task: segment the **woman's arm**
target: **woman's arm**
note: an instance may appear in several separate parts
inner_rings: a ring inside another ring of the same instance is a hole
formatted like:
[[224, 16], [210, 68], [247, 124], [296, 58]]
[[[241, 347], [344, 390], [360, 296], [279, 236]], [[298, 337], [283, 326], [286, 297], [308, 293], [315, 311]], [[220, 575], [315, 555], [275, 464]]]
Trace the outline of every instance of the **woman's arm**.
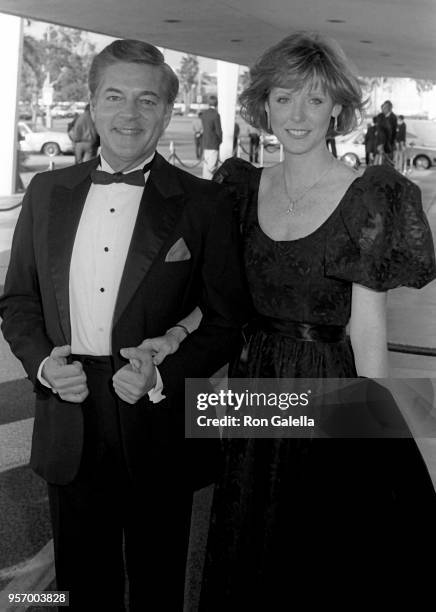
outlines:
[[350, 336], [358, 375], [373, 378], [382, 378], [388, 376], [387, 333], [386, 326], [386, 292], [378, 292], [357, 284], [353, 284], [350, 326]]
[[158, 365], [164, 360], [166, 356], [177, 351], [181, 342], [191, 333], [199, 327], [202, 317], [202, 313], [199, 307], [196, 307], [191, 313], [181, 320], [174, 326], [168, 329], [163, 336], [147, 339], [141, 343], [140, 348], [150, 349], [153, 354], [153, 364]]

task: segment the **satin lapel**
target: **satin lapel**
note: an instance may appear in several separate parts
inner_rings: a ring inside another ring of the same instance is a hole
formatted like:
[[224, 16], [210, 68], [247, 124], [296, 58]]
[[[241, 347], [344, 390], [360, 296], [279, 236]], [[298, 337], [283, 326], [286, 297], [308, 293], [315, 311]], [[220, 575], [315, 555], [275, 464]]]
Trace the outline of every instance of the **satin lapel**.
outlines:
[[89, 177], [87, 177], [72, 189], [57, 184], [53, 190], [50, 205], [50, 212], [48, 242], [48, 249], [49, 263], [56, 295], [61, 325], [65, 338], [66, 345], [71, 343], [71, 330], [69, 300], [69, 270], [75, 237], [85, 201], [91, 184]]
[[115, 325], [141, 283], [144, 279], [167, 237], [173, 229], [183, 209], [184, 203], [183, 193], [179, 193], [168, 196], [164, 196], [153, 180], [148, 180], [141, 201], [124, 270], [119, 289], [114, 315], [113, 325]]

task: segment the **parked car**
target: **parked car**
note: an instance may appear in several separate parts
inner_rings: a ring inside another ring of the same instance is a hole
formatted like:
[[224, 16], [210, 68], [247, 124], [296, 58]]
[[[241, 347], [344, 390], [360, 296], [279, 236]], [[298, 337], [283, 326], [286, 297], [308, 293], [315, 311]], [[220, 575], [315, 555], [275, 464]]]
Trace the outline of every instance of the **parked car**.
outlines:
[[364, 138], [366, 130], [366, 127], [360, 127], [360, 128], [344, 136], [338, 136], [335, 138], [337, 157], [351, 166], [356, 168], [360, 166], [360, 164], [365, 162], [365, 151]]
[[42, 153], [50, 157], [64, 153], [73, 153], [73, 144], [66, 132], [44, 130], [38, 131], [34, 131], [24, 122], [20, 121], [18, 124], [18, 130], [21, 138], [19, 143], [20, 150], [25, 152]]
[[70, 118], [74, 116], [75, 114], [70, 105], [59, 104], [59, 105], [54, 106], [51, 110], [51, 116], [54, 118]]
[[[416, 168], [427, 169], [436, 164], [436, 143], [430, 133], [428, 125], [426, 132], [419, 135], [407, 129], [406, 140], [407, 147], [406, 152], [407, 157]], [[336, 137], [336, 148], [338, 158], [344, 161], [354, 167], [359, 167], [361, 163], [365, 163], [365, 151], [364, 138], [366, 130], [366, 126], [361, 126], [350, 134]], [[417, 121], [413, 121], [410, 126], [419, 133], [420, 126]], [[406, 125], [408, 124], [406, 118]], [[424, 141], [428, 138], [427, 142]]]

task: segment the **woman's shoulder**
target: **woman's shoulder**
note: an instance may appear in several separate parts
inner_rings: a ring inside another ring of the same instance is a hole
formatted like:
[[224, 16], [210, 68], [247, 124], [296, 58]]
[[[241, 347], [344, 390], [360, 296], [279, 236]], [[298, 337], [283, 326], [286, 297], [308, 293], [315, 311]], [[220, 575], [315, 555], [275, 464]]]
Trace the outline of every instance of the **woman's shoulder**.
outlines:
[[218, 169], [213, 176], [213, 180], [219, 183], [236, 186], [240, 184], [248, 183], [252, 178], [255, 173], [259, 171], [258, 169], [249, 162], [240, 158], [233, 157], [224, 161], [224, 162]]
[[362, 174], [358, 178], [353, 185], [356, 191], [372, 194], [376, 192], [380, 194], [384, 192], [390, 195], [393, 188], [399, 194], [409, 191], [416, 194], [420, 193], [419, 187], [392, 167], [384, 165], [378, 165], [376, 166], [368, 166]]
[[233, 202], [235, 208], [238, 212], [242, 226], [245, 226], [247, 219], [247, 213], [253, 208], [251, 205], [254, 199], [254, 195], [257, 191], [261, 170], [250, 163], [242, 159], [233, 157], [225, 161], [215, 173], [213, 177], [213, 180], [223, 185], [229, 197]]

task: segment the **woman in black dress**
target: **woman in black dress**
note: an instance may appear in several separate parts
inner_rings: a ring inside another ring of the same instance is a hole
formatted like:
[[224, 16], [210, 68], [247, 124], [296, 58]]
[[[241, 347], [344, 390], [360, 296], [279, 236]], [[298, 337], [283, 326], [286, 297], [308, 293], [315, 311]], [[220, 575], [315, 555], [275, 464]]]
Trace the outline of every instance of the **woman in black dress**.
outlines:
[[[363, 104], [360, 87], [341, 49], [332, 41], [315, 34], [296, 33], [266, 51], [251, 70], [251, 84], [241, 97], [242, 111], [251, 125], [275, 134], [284, 147], [284, 161], [270, 168], [256, 168], [236, 158], [223, 164], [216, 178], [227, 185], [239, 208], [247, 279], [256, 313], [244, 375], [254, 378], [362, 378], [362, 399], [383, 388], [367, 379], [388, 377], [386, 326], [386, 290], [403, 285], [420, 288], [435, 278], [434, 250], [430, 230], [422, 209], [419, 188], [392, 169], [383, 166], [367, 168], [362, 176], [333, 158], [326, 146], [326, 135], [350, 133]], [[225, 469], [215, 491], [200, 606], [202, 611], [225, 610], [298, 610], [297, 597], [305, 597], [308, 606], [328, 603], [354, 605], [363, 599], [401, 601], [408, 589], [429, 588], [424, 550], [435, 545], [436, 497], [428, 472], [413, 439], [355, 439], [257, 439], [225, 441]]]

